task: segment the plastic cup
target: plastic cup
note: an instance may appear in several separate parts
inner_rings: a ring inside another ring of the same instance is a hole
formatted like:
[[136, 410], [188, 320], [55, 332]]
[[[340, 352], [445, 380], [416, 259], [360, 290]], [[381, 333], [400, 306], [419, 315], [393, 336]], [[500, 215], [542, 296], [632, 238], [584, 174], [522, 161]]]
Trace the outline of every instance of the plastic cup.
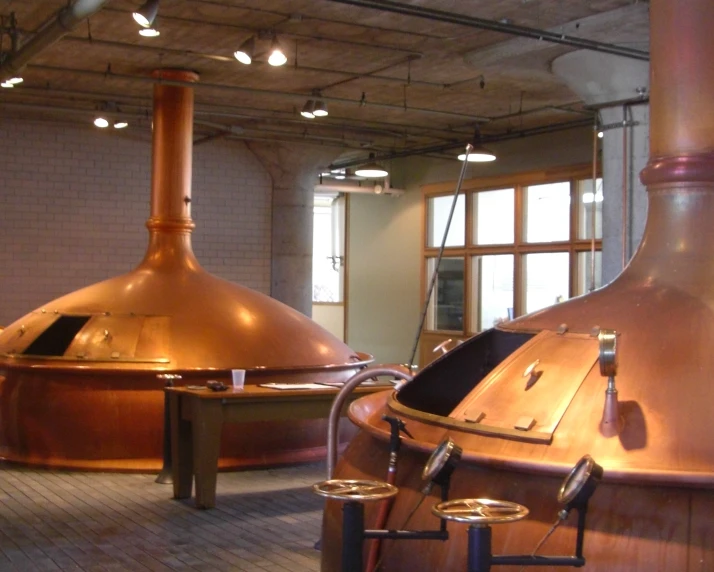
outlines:
[[239, 369], [231, 369], [233, 388], [236, 389], [243, 389], [245, 380], [245, 370]]

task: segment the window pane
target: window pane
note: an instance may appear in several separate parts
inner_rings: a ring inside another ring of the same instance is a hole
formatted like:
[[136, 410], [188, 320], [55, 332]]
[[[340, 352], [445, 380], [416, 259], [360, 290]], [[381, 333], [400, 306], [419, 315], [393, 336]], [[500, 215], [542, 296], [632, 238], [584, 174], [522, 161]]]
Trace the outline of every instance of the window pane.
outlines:
[[602, 239], [602, 203], [603, 199], [602, 182], [602, 178], [596, 179], [596, 189], [593, 193], [592, 179], [583, 180], [577, 181], [578, 191], [578, 216], [579, 220], [578, 239], [588, 239], [592, 238], [592, 229], [593, 221], [595, 224], [595, 239]]
[[[444, 233], [453, 201], [453, 196], [431, 197], [428, 202], [428, 239], [427, 246], [434, 247], [440, 247], [442, 243]], [[464, 246], [465, 242], [465, 196], [461, 193], [457, 199], [452, 220], [447, 237], [446, 246]]]
[[569, 255], [566, 251], [557, 253], [542, 253], [525, 255], [525, 312], [530, 313], [568, 299], [569, 289]]
[[[591, 280], [592, 272], [592, 253], [589, 251], [578, 253], [577, 289], [576, 294], [579, 295], [592, 291], [592, 284]], [[602, 287], [602, 251], [595, 251], [595, 289]]]
[[342, 269], [344, 262], [342, 239], [343, 235], [343, 224], [341, 220], [345, 212], [334, 203], [328, 206], [317, 201], [314, 207], [313, 230], [313, 302], [342, 302]]
[[570, 224], [570, 182], [560, 182], [556, 183], [531, 186], [525, 189], [525, 242], [531, 243], [565, 241], [569, 240]]
[[490, 328], [499, 323], [513, 318], [514, 286], [514, 256], [510, 254], [496, 255], [477, 256], [471, 258], [472, 288], [471, 302], [472, 306], [471, 315], [471, 328], [480, 331]]
[[514, 240], [514, 189], [503, 189], [499, 190], [478, 192], [473, 194], [473, 217], [474, 231], [473, 242], [477, 245], [506, 244], [513, 244]]
[[[430, 330], [448, 330], [463, 331], [464, 285], [464, 258], [450, 257], [452, 258], [442, 258], [427, 314], [426, 328]], [[436, 263], [436, 258], [429, 258], [427, 262], [427, 289], [429, 285]]]

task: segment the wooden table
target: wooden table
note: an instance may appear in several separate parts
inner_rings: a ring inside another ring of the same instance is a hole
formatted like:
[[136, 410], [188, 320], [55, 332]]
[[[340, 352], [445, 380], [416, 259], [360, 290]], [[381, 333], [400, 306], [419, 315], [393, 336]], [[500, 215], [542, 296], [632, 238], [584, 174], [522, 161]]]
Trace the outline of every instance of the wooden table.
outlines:
[[[174, 498], [182, 499], [191, 497], [192, 483], [195, 476], [196, 504], [199, 508], [211, 508], [215, 506], [218, 463], [222, 426], [224, 422], [245, 422], [279, 420], [327, 418], [338, 388], [295, 390], [279, 390], [250, 385], [241, 390], [234, 390], [231, 386], [227, 391], [217, 392], [206, 389], [190, 389], [183, 387], [165, 387], [169, 397], [173, 488]], [[391, 384], [359, 387], [349, 396], [348, 402], [366, 394], [391, 388]]]

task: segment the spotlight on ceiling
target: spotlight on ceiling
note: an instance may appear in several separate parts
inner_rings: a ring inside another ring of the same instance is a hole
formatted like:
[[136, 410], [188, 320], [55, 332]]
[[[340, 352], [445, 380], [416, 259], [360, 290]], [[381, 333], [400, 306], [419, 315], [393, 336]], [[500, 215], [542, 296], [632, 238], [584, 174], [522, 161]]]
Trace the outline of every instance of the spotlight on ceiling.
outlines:
[[160, 31], [154, 27], [149, 27], [151, 28], [143, 28], [139, 30], [139, 34], [144, 37], [156, 37], [160, 35]]
[[6, 80], [9, 84], [16, 85], [21, 83], [24, 81], [22, 77], [16, 76]]
[[140, 25], [145, 28], [150, 28], [152, 25], [157, 15], [159, 7], [159, 0], [147, 0], [138, 10], [133, 13], [134, 20]]
[[282, 66], [287, 62], [287, 58], [283, 51], [277, 38], [277, 36], [274, 36], [272, 42], [271, 51], [270, 55], [268, 59], [268, 63], [272, 66]]
[[354, 173], [358, 176], [368, 178], [382, 178], [388, 176], [388, 172], [380, 165], [374, 161], [375, 156], [374, 153], [370, 153], [368, 163], [358, 168]]
[[327, 105], [323, 100], [319, 99], [315, 101], [314, 108], [313, 112], [315, 117], [323, 117], [328, 115]]
[[113, 123], [113, 127], [116, 129], [122, 129], [128, 127], [128, 122], [122, 120], [118, 120]]
[[0, 83], [0, 87], [5, 88], [14, 88], [14, 84], [8, 81], [3, 81], [5, 82]]
[[305, 104], [301, 112], [300, 113], [303, 117], [311, 119], [315, 118], [315, 104], [314, 100], [310, 99]]
[[99, 128], [106, 128], [109, 126], [109, 122], [105, 117], [99, 116], [94, 119], [94, 125]]
[[255, 48], [255, 38], [256, 37], [252, 36], [244, 41], [238, 49], [234, 54], [235, 58], [241, 63], [247, 65], [251, 65], [254, 54]]
[[464, 152], [458, 156], [459, 161], [478, 162], [488, 162], [496, 160], [496, 155], [492, 152], [484, 147], [481, 141], [481, 136], [480, 131], [477, 126], [471, 145], [472, 149], [469, 151], [468, 158]]

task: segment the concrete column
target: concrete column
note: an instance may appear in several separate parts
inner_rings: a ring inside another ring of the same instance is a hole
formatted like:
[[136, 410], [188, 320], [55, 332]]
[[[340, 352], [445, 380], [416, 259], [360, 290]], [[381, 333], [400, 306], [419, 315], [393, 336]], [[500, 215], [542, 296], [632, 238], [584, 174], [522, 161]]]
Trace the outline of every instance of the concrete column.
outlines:
[[[647, 213], [647, 196], [646, 187], [641, 183], [639, 175], [647, 163], [649, 154], [649, 105], [635, 105], [627, 110], [628, 121], [632, 120], [636, 125], [612, 127], [604, 131], [602, 156], [603, 166], [603, 255], [602, 276], [603, 284], [611, 282], [623, 270], [624, 266], [632, 257], [640, 243], [644, 230]], [[612, 126], [623, 121], [623, 107], [604, 108], [600, 111], [602, 124]], [[623, 131], [626, 131], [627, 143], [623, 151]]]
[[271, 269], [271, 296], [310, 317], [312, 312], [312, 262], [314, 185], [318, 182], [319, 171], [339, 155], [339, 150], [309, 145], [278, 143], [249, 143], [248, 146], [271, 176], [273, 184], [272, 194]]
[[[642, 238], [647, 212], [647, 200], [646, 189], [640, 182], [639, 173], [646, 166], [649, 152], [649, 110], [647, 104], [628, 105], [626, 119], [637, 125], [623, 126], [623, 105], [618, 102], [635, 100], [647, 91], [649, 83], [649, 66], [647, 62], [596, 52], [583, 50], [569, 53], [554, 60], [551, 70], [558, 76], [588, 105], [596, 106], [600, 111], [600, 123], [606, 126], [602, 142], [603, 204], [603, 247], [602, 284], [609, 283], [623, 270], [624, 264], [630, 260]], [[627, 148], [623, 149], [623, 129], [627, 134]]]

